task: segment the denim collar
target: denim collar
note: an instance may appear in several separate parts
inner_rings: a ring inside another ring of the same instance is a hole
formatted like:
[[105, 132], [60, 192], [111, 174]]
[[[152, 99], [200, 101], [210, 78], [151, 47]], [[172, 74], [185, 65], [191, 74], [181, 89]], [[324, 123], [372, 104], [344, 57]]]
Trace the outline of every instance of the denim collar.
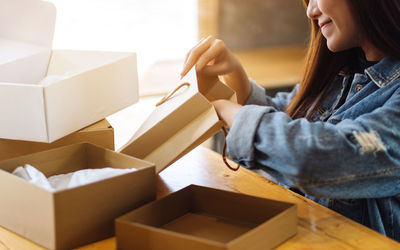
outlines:
[[365, 68], [365, 72], [377, 86], [381, 88], [389, 84], [395, 80], [396, 79], [400, 77], [400, 60], [396, 58], [389, 56], [383, 59], [374, 65], [366, 69]]

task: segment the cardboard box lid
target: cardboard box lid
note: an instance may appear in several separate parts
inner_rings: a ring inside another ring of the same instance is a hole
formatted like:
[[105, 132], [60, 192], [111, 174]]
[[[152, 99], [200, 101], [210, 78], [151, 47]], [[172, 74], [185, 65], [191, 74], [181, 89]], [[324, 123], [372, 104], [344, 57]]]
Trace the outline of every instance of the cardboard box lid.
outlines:
[[3, 39], [35, 45], [42, 47], [51, 48], [52, 46], [56, 15], [56, 7], [51, 3], [38, 0], [0, 0], [0, 25], [0, 37]]
[[[218, 116], [211, 102], [217, 99], [226, 99], [236, 102], [236, 95], [234, 91], [216, 78], [204, 79], [198, 79], [194, 68], [179, 82], [178, 86], [185, 83], [189, 83], [190, 87], [184, 86], [180, 89], [165, 102], [154, 110], [140, 127], [134, 135], [118, 152], [156, 163], [156, 172], [158, 173], [188, 152], [219, 131], [223, 125]], [[198, 80], [202, 80], [201, 89], [199, 89]]]
[[[11, 82], [34, 83], [42, 79], [45, 75], [50, 56], [53, 39], [56, 17], [56, 9], [53, 3], [36, 0], [0, 0], [0, 68], [0, 81]], [[18, 72], [24, 72], [24, 74], [18, 74]]]

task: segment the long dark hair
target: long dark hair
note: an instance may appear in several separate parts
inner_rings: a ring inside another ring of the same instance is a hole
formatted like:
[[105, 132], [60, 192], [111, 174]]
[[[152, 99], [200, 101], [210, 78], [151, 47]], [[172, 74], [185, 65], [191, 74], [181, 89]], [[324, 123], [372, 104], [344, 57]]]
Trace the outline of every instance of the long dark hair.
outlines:
[[[300, 86], [298, 91], [286, 109], [286, 113], [294, 119], [304, 117], [309, 119], [312, 113], [309, 109], [314, 109], [315, 103], [319, 103], [321, 97], [327, 89], [341, 69], [351, 66], [355, 59], [359, 54], [359, 48], [354, 48], [340, 52], [332, 53], [327, 47], [327, 41], [321, 34], [320, 29], [316, 20], [311, 20], [311, 37], [308, 52], [306, 58], [305, 69]], [[385, 54], [400, 58], [400, 0], [347, 0], [356, 20], [359, 22], [363, 35], [373, 46]], [[305, 6], [307, 7], [309, 0], [303, 0]]]

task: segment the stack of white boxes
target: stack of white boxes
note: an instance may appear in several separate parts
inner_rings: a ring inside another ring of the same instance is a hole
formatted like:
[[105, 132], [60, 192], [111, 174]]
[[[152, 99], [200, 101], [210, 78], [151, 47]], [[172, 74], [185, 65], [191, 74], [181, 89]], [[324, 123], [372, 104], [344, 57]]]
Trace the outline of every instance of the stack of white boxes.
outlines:
[[[138, 79], [135, 53], [51, 50], [56, 18], [56, 9], [51, 3], [38, 0], [0, 0], [0, 177], [0, 225], [47, 248], [54, 249], [69, 249], [112, 236], [115, 218], [155, 198], [155, 171], [154, 164], [114, 152], [113, 131], [104, 118], [138, 101]], [[31, 164], [48, 177], [88, 168], [136, 168], [137, 171], [81, 186], [51, 193], [11, 174], [15, 168], [25, 164]], [[73, 144], [82, 141], [90, 141], [100, 146], [85, 143]]]
[[[56, 9], [51, 3], [37, 0], [0, 0], [0, 138], [11, 140], [51, 143], [92, 124], [138, 101], [138, 83], [136, 57], [134, 53], [52, 50], [52, 43], [56, 19]], [[10, 141], [0, 140], [0, 148], [5, 148]], [[25, 148], [24, 152], [29, 152], [22, 142], [17, 145]], [[107, 132], [108, 126], [100, 128]], [[104, 143], [109, 148], [110, 142]], [[73, 140], [61, 144], [78, 141]], [[5, 154], [1, 159], [8, 158]], [[25, 144], [30, 146], [34, 144]]]

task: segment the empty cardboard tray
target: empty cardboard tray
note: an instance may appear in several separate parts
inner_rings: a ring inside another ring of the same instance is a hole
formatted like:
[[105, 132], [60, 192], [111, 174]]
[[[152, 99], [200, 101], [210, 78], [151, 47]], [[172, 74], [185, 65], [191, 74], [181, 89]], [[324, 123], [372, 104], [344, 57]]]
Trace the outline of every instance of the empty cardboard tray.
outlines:
[[[0, 225], [33, 241], [47, 248], [54, 249], [69, 249], [109, 237], [114, 234], [114, 219], [130, 211], [135, 208], [155, 199], [155, 168], [153, 164], [87, 143], [72, 145], [6, 160], [0, 162], [0, 198], [1, 202], [0, 217]], [[68, 173], [82, 169], [111, 167], [116, 168], [136, 168], [136, 171], [73, 188], [55, 192], [50, 192], [11, 174], [15, 168], [28, 163], [32, 165], [48, 176]]]
[[116, 220], [117, 249], [164, 250], [180, 249], [201, 250], [205, 249], [214, 250], [220, 250], [224, 249], [233, 250], [263, 250], [273, 248], [295, 234], [297, 229], [296, 205], [237, 193], [193, 185], [190, 185], [182, 190], [145, 205], [121, 217]]

